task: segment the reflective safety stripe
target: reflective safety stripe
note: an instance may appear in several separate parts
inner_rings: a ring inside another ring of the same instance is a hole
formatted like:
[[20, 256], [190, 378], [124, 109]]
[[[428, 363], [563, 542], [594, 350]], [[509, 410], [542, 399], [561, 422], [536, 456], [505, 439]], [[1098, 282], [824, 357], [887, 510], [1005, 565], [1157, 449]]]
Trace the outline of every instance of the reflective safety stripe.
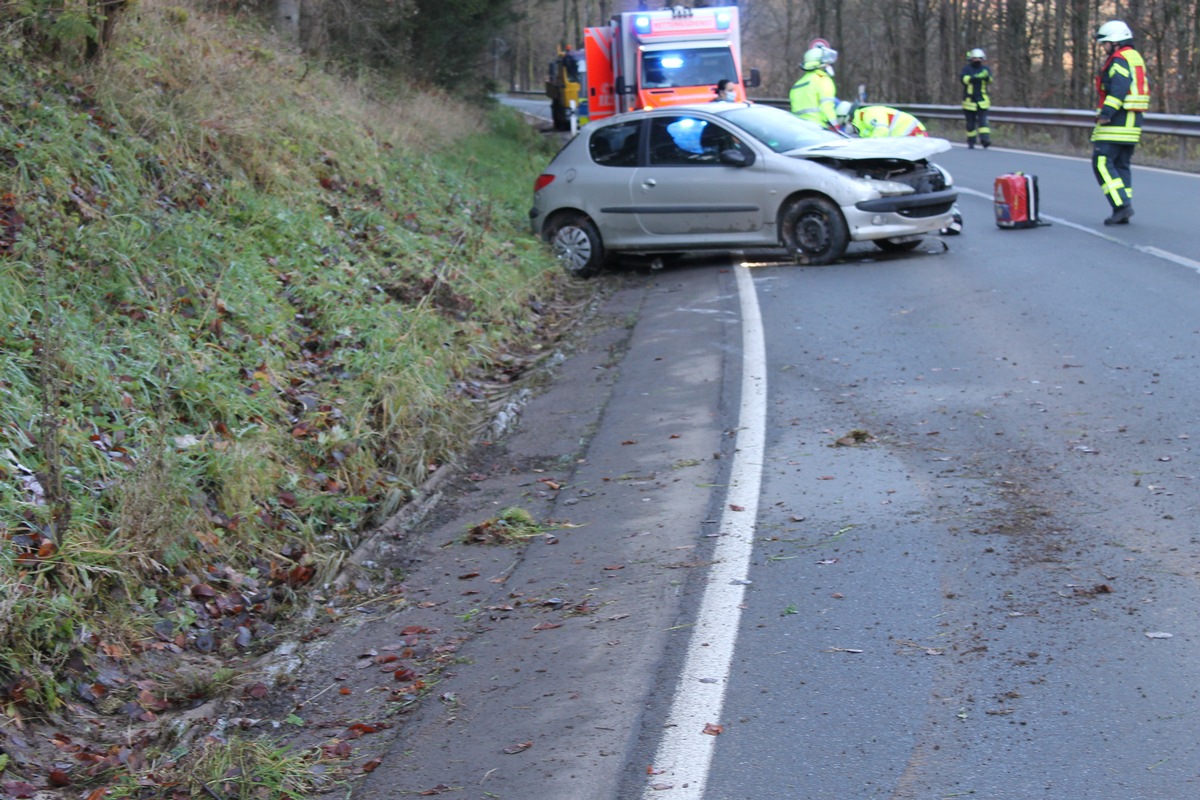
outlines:
[[1131, 191], [1125, 187], [1124, 183], [1120, 176], [1113, 173], [1109, 170], [1108, 159], [1104, 156], [1098, 156], [1096, 160], [1096, 168], [1101, 177], [1101, 189], [1115, 208], [1123, 204], [1123, 195], [1131, 198]]
[[1124, 115], [1125, 119], [1124, 124], [1097, 125], [1094, 129], [1091, 137], [1091, 141], [1110, 141], [1126, 143], [1139, 143], [1141, 132], [1139, 113], [1130, 111]]
[[1143, 111], [1148, 109], [1150, 99], [1148, 78], [1144, 61], [1141, 56], [1136, 50], [1128, 49], [1122, 53], [1132, 71], [1130, 92], [1124, 99], [1124, 105], [1126, 109]]

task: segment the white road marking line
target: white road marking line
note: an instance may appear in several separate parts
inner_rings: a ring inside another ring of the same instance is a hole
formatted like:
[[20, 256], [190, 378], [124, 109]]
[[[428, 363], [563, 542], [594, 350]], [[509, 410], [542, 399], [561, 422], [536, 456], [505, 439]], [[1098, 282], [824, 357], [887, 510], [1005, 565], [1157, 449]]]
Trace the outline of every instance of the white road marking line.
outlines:
[[719, 725], [739, 626], [754, 538], [764, 453], [767, 386], [764, 336], [755, 288], [749, 268], [736, 266], [742, 322], [742, 381], [736, 445], [729, 477], [729, 485], [713, 559], [684, 664], [652, 768], [643, 798], [647, 800], [664, 796], [652, 786], [671, 783], [670, 800], [699, 800], [703, 797], [717, 736], [704, 733], [707, 724]]
[[[993, 151], [1051, 159], [1066, 160], [1090, 163], [1091, 156], [1078, 156], [1037, 151], [1032, 151], [1003, 147], [997, 147], [990, 147]], [[1200, 173], [1192, 173], [1161, 167], [1139, 165], [1135, 166], [1138, 172], [1155, 172], [1174, 176], [1200, 179]], [[966, 149], [966, 144], [952, 143], [952, 147]]]
[[[1125, 246], [1147, 255], [1169, 261], [1178, 265], [1192, 269], [1200, 273], [1200, 262], [1178, 254], [1150, 245], [1141, 245], [1129, 243], [1096, 229], [1054, 216], [1042, 214], [1042, 218], [1052, 223], [1068, 227], [1110, 242]], [[957, 190], [961, 193], [983, 198], [994, 202], [994, 195], [959, 186]]]

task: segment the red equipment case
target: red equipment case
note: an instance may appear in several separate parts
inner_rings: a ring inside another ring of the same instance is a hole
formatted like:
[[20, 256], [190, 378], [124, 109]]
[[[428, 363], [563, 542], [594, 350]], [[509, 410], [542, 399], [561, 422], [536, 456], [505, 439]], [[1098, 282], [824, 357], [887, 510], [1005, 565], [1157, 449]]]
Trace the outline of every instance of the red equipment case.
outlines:
[[1025, 228], [1036, 227], [1042, 224], [1039, 218], [1039, 204], [1037, 176], [1018, 172], [999, 176], [995, 179], [994, 190], [994, 203], [996, 223], [1000, 228]]

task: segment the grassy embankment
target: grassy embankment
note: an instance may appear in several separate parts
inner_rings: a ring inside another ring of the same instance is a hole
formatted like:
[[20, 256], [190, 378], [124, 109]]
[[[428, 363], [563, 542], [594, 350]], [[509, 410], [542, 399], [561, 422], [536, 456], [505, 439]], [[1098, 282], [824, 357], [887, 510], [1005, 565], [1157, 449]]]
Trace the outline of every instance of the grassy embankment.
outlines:
[[[145, 0], [124, 15], [113, 43], [96, 66], [42, 64], [21, 48], [10, 25], [0, 40], [0, 475], [0, 721], [8, 734], [41, 718], [86, 718], [92, 727], [122, 731], [221, 687], [229, 659], [269, 647], [288, 618], [363, 536], [470, 440], [488, 385], [511, 378], [514, 360], [544, 333], [560, 273], [524, 227], [532, 178], [547, 159], [546, 146], [514, 115], [471, 108], [448, 97], [420, 92], [393, 98], [376, 83], [340, 80], [272, 47], [260, 33], [185, 6]], [[68, 783], [84, 787], [135, 763], [94, 749], [92, 760], [76, 757]], [[0, 758], [2, 779], [47, 780], [30, 772], [11, 736]], [[224, 761], [187, 775], [222, 774]], [[156, 757], [149, 748], [133, 761], [150, 766]], [[191, 678], [167, 677], [189, 662]]]

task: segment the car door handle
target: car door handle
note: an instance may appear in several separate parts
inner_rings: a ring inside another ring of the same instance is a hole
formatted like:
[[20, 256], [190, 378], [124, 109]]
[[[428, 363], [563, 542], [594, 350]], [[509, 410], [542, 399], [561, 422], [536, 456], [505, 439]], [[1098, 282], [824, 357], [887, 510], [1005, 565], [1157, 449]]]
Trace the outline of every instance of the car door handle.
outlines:
[[642, 188], [651, 188], [657, 185], [656, 181], [652, 178], [647, 178], [642, 184]]

